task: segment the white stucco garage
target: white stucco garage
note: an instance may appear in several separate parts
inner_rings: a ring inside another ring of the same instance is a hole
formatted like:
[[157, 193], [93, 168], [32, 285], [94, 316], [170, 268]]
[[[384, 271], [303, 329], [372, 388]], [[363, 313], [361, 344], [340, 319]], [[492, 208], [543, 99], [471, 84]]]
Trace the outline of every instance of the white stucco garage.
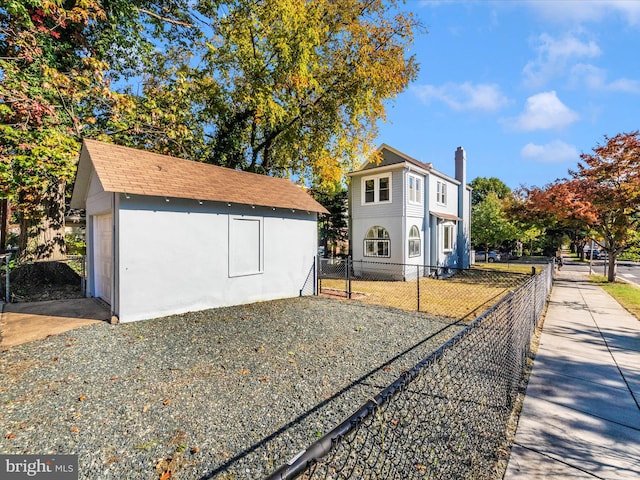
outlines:
[[133, 321], [189, 311], [297, 296], [311, 271], [317, 250], [317, 214], [328, 212], [301, 188], [288, 180], [248, 173], [85, 139], [81, 151], [71, 204], [72, 208], [87, 209], [87, 296], [98, 297], [110, 304], [113, 315], [123, 322]]

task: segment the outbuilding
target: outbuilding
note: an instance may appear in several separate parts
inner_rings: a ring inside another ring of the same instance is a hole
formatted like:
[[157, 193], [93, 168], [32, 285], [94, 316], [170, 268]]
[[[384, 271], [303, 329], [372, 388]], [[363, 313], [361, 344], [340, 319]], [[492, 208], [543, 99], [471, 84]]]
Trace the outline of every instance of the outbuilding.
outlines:
[[289, 180], [250, 173], [91, 140], [83, 140], [70, 208], [86, 209], [87, 274], [86, 295], [104, 299], [111, 307], [112, 314], [118, 321], [127, 322], [192, 311], [297, 296], [314, 271], [317, 248], [317, 215], [328, 212], [303, 189]]

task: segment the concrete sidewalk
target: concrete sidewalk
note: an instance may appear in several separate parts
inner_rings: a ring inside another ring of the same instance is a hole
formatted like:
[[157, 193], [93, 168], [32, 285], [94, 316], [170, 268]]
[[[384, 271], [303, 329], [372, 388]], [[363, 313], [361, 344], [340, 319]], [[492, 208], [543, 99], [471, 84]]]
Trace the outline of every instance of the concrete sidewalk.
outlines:
[[538, 350], [529, 382], [506, 474], [505, 480], [528, 479], [640, 479], [640, 322], [625, 310], [601, 288], [588, 282], [586, 274], [581, 271], [571, 271], [564, 267], [554, 284]]

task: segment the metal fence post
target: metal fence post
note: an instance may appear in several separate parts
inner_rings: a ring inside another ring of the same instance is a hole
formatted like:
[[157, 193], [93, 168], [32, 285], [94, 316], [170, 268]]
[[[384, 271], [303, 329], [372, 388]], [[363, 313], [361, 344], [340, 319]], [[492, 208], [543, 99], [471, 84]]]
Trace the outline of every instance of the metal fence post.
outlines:
[[346, 261], [346, 270], [347, 270], [346, 274], [347, 280], [347, 299], [351, 299], [352, 295], [351, 286], [351, 274], [350, 276], [351, 264], [352, 260], [350, 256], [347, 256]]
[[318, 295], [318, 286], [319, 280], [318, 275], [319, 269], [317, 268], [320, 260], [318, 256], [314, 256], [313, 269], [313, 295], [316, 296]]
[[10, 266], [9, 266], [11, 255], [10, 253], [5, 256], [5, 266], [6, 270], [5, 281], [5, 302], [7, 303], [11, 303], [10, 294]]

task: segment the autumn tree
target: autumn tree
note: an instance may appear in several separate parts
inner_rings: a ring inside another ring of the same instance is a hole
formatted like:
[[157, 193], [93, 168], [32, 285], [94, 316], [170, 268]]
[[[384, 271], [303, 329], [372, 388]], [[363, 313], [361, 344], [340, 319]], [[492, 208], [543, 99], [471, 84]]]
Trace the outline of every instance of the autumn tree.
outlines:
[[[404, 90], [417, 74], [417, 65], [413, 56], [407, 56], [418, 23], [411, 15], [400, 13], [395, 1], [373, 0], [320, 0], [312, 2], [283, 0], [260, 2], [249, 0], [219, 1], [201, 0], [190, 3], [190, 26], [200, 32], [189, 46], [174, 45], [158, 54], [145, 73], [139, 106], [129, 130], [121, 132], [133, 144], [138, 140], [143, 146], [224, 166], [277, 176], [293, 176], [315, 186], [329, 189], [362, 158], [367, 158], [377, 133], [376, 123], [385, 117], [386, 102]], [[141, 110], [145, 125], [139, 122]]]
[[66, 186], [73, 177], [81, 139], [90, 134], [97, 124], [111, 121], [115, 106], [124, 98], [111, 91], [107, 74], [108, 66], [102, 59], [112, 48], [105, 39], [114, 39], [118, 30], [103, 8], [105, 4], [113, 11], [116, 7], [131, 8], [122, 0], [103, 2], [92, 0], [77, 1], [35, 0], [26, 1], [9, 0], [0, 7], [0, 185], [0, 197], [12, 199], [21, 226], [20, 249], [23, 256], [38, 259], [56, 259], [64, 255], [64, 211]]
[[[89, 137], [270, 175], [287, 176], [328, 191], [359, 158], [366, 158], [376, 134], [376, 122], [384, 118], [386, 102], [404, 90], [417, 73], [415, 58], [406, 55], [419, 24], [411, 15], [402, 13], [395, 1], [369, 0], [268, 1], [238, 0], [28, 0], [7, 0], [0, 7], [0, 197], [11, 197], [23, 225], [21, 247], [29, 257], [54, 258], [63, 254], [63, 210], [65, 186], [72, 180], [81, 138]], [[118, 80], [117, 92], [111, 80]]]
[[581, 160], [576, 171], [569, 171], [574, 180], [567, 183], [573, 191], [577, 207], [584, 206], [586, 220], [598, 237], [602, 239], [603, 250], [607, 252], [609, 265], [607, 275], [608, 281], [615, 282], [615, 264], [619, 255], [638, 241], [637, 232], [640, 225], [640, 132], [636, 131], [629, 133], [621, 133], [611, 137], [605, 136], [605, 143], [597, 145], [590, 154], [585, 153], [581, 154]]

